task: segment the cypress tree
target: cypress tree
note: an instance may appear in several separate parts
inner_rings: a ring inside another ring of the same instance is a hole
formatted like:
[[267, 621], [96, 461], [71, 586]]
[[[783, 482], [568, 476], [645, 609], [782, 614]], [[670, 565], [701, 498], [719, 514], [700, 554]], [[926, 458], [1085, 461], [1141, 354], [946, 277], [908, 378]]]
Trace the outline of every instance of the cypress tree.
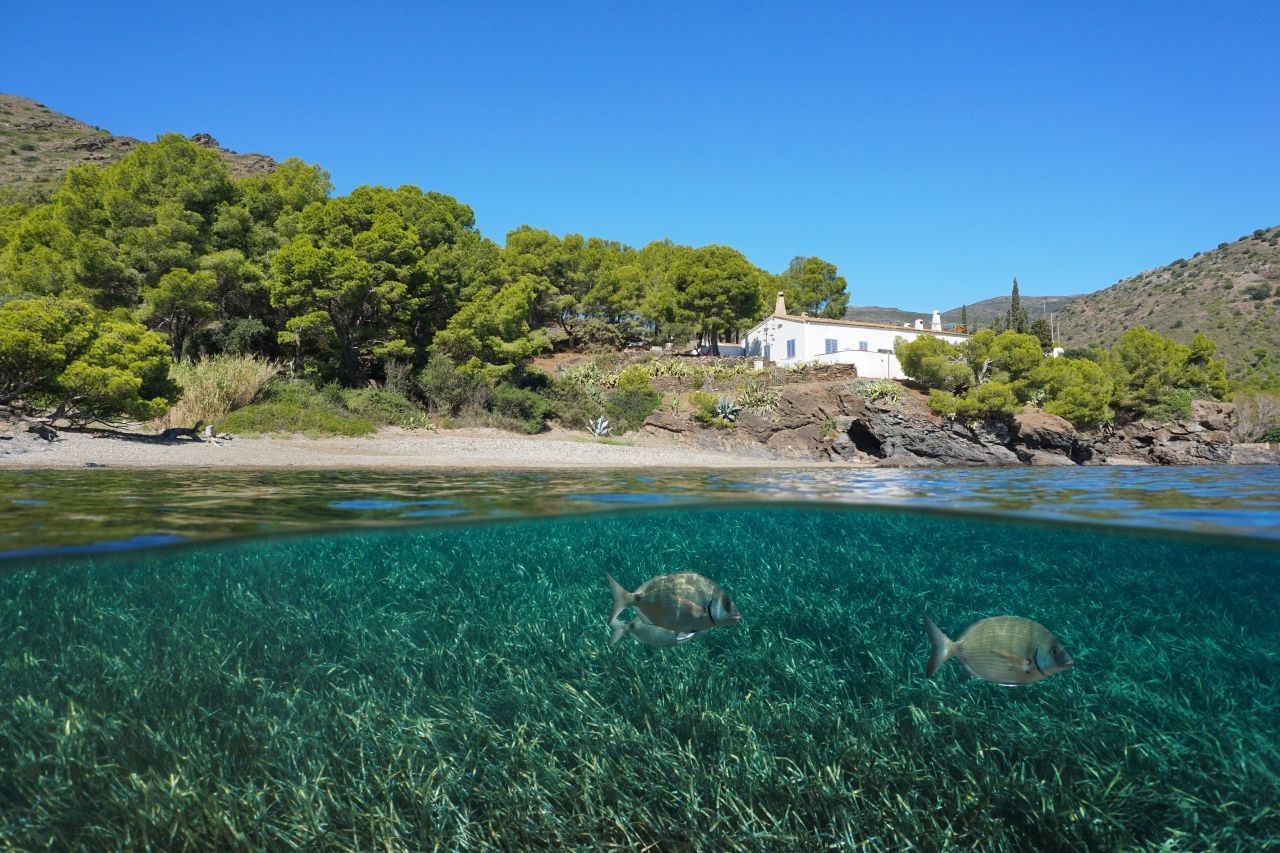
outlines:
[[1007, 327], [1011, 330], [1021, 333], [1027, 333], [1028, 322], [1026, 312], [1021, 307], [1018, 281], [1014, 276], [1011, 297], [1011, 304], [1007, 319]]
[[967, 305], [962, 305], [961, 321], [961, 325], [964, 329], [966, 333], [970, 332], [967, 313]]

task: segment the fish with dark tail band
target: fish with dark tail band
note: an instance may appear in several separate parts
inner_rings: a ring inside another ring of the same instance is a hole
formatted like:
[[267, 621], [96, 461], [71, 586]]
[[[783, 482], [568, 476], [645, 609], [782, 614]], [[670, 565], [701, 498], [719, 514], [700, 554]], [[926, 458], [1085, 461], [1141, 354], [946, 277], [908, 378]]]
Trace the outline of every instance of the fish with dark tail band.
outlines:
[[1020, 617], [1004, 616], [987, 618], [973, 624], [955, 641], [949, 639], [925, 614], [924, 626], [932, 645], [932, 652], [926, 668], [926, 676], [931, 677], [948, 658], [955, 657], [973, 676], [1008, 687], [1029, 684], [1071, 668], [1075, 663], [1060, 642], [1048, 629], [1034, 621]]
[[613, 630], [610, 642], [615, 643], [627, 632], [629, 624], [618, 621], [619, 614], [628, 607], [635, 607], [651, 625], [679, 634], [704, 631], [719, 626], [737, 624], [742, 617], [727, 592], [712, 581], [694, 572], [680, 572], [656, 576], [647, 581], [633, 592], [626, 591], [612, 576], [606, 576], [613, 598], [608, 621]]

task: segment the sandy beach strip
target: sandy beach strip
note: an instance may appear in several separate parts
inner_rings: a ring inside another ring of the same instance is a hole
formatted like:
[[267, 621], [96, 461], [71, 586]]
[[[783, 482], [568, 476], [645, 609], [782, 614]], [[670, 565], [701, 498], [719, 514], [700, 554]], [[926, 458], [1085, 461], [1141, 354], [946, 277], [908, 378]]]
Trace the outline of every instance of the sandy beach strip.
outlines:
[[152, 434], [101, 434], [65, 432], [53, 443], [40, 442], [25, 452], [0, 454], [0, 470], [102, 467], [135, 468], [506, 468], [510, 469], [567, 468], [796, 468], [830, 464], [735, 455], [663, 443], [659, 439], [644, 435], [606, 442], [563, 430], [528, 436], [487, 429], [442, 431], [438, 433], [387, 428], [368, 438], [238, 437], [217, 442], [182, 440], [159, 443]]

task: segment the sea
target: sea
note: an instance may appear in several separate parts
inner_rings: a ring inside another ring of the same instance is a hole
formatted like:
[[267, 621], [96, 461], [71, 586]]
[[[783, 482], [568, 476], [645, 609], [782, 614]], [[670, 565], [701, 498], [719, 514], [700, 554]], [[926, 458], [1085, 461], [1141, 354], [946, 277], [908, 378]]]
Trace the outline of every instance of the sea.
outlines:
[[[1280, 467], [903, 470], [533, 471], [0, 471], [0, 849], [780, 850], [1280, 850]], [[701, 573], [730, 594], [743, 618], [667, 648], [610, 639], [608, 573], [628, 589], [675, 570]], [[1069, 652], [1075, 666], [1019, 688], [976, 679], [955, 659], [929, 677], [925, 614], [953, 639], [984, 617], [1014, 615], [1040, 622]]]

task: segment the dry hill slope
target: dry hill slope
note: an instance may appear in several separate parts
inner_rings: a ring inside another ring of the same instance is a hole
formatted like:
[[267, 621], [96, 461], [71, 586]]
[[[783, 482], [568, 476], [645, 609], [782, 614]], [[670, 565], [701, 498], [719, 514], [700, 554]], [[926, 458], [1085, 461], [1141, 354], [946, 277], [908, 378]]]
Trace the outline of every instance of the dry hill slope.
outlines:
[[1235, 382], [1280, 382], [1280, 249], [1280, 226], [1263, 229], [1214, 249], [1123, 280], [1103, 290], [1076, 298], [1059, 312], [1063, 342], [1069, 347], [1091, 344], [1110, 345], [1126, 328], [1142, 325], [1185, 343], [1200, 331], [1218, 344], [1220, 354], [1226, 357], [1229, 376]]
[[[66, 170], [82, 163], [109, 163], [121, 158], [140, 142], [136, 139], [116, 135], [56, 112], [28, 98], [0, 93], [0, 202], [41, 200], [51, 193]], [[209, 134], [195, 134], [191, 140], [219, 152], [234, 175], [262, 174], [274, 168], [275, 160], [263, 154], [240, 154], [223, 149]]]

